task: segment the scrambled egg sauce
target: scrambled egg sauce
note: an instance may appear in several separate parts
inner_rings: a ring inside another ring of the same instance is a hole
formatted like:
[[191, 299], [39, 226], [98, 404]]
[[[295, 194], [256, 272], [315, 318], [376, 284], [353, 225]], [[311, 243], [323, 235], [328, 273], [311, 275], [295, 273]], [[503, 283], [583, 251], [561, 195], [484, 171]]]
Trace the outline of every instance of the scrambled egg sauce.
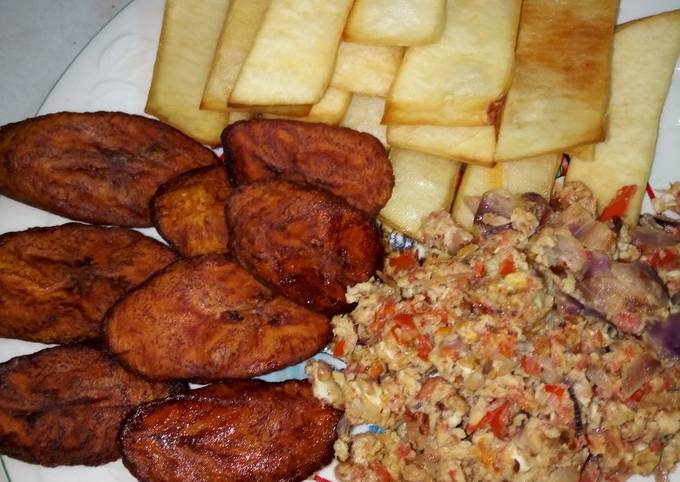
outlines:
[[[391, 252], [380, 278], [349, 288], [348, 301], [358, 303], [352, 313], [333, 318], [333, 353], [348, 363], [344, 371], [336, 371], [322, 361], [313, 361], [306, 367], [318, 398], [346, 411], [335, 446], [338, 479], [360, 481], [570, 481], [623, 480], [632, 474], [662, 474], [672, 469], [680, 457], [680, 363], [652, 341], [644, 330], [647, 319], [672, 315], [674, 304], [654, 291], [616, 311], [616, 316], [640, 309], [617, 324], [606, 318], [610, 305], [593, 299], [586, 282], [593, 279], [591, 263], [603, 255], [614, 268], [640, 258], [640, 250], [631, 244], [627, 229], [600, 229], [591, 195], [578, 186], [566, 188], [560, 207], [547, 222], [531, 210], [514, 203], [511, 211], [485, 218], [494, 229], [475, 232], [475, 238], [452, 223], [447, 213], [433, 213], [423, 226], [431, 249], [423, 262], [412, 252]], [[595, 239], [583, 239], [569, 228], [569, 205], [589, 212], [590, 231], [601, 233]], [[358, 432], [353, 426], [369, 423], [381, 426], [384, 433]]]

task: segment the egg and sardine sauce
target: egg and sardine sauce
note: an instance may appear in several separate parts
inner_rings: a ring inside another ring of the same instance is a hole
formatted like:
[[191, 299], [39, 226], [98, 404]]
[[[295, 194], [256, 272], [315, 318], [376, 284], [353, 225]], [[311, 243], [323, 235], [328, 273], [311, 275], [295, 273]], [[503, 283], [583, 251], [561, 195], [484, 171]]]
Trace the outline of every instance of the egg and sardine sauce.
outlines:
[[[667, 474], [680, 459], [680, 384], [678, 296], [680, 269], [680, 229], [670, 218], [646, 216], [636, 228], [598, 217], [593, 195], [583, 184], [566, 185], [549, 205], [538, 196], [491, 192], [476, 200], [474, 235], [455, 225], [446, 212], [432, 213], [423, 223], [423, 234], [430, 251], [422, 261], [413, 251], [390, 252], [379, 278], [350, 287], [346, 297], [357, 306], [351, 313], [333, 318], [333, 353], [346, 362], [346, 369], [337, 372], [320, 360], [306, 366], [317, 397], [345, 411], [335, 446], [337, 478], [344, 481], [571, 481], [624, 480], [632, 474]], [[375, 424], [383, 430], [356, 430], [363, 424]]]

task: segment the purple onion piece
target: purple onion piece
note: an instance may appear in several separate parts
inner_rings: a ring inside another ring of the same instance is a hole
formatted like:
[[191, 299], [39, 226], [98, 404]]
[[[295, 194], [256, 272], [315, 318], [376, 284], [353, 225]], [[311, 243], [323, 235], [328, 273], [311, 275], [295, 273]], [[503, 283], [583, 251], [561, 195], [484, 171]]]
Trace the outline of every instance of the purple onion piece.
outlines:
[[631, 241], [635, 246], [640, 247], [658, 248], [670, 246], [677, 244], [678, 242], [673, 235], [663, 230], [649, 226], [636, 226], [631, 229]]
[[563, 292], [559, 292], [556, 297], [555, 302], [559, 313], [562, 314], [576, 316], [582, 314], [585, 308], [583, 304], [578, 300], [572, 296], [567, 294]]
[[630, 268], [639, 275], [640, 280], [650, 286], [652, 290], [656, 293], [662, 304], [667, 304], [669, 300], [669, 295], [667, 287], [664, 282], [660, 277], [655, 269], [648, 265], [639, 261], [629, 263]]
[[671, 303], [674, 305], [680, 305], [680, 292], [676, 292], [678, 293], [673, 294], [671, 298]]
[[680, 313], [673, 313], [665, 321], [656, 323], [650, 324], [648, 328], [648, 332], [651, 337], [659, 346], [665, 355], [672, 358], [680, 358]]
[[608, 256], [604, 254], [596, 252], [591, 252], [591, 255], [586, 267], [586, 270], [583, 277], [584, 280], [605, 274], [611, 273], [612, 263], [612, 259]]
[[[484, 193], [480, 200], [479, 205], [474, 217], [473, 225], [477, 233], [484, 236], [498, 233], [513, 228], [510, 220], [514, 204], [513, 195], [507, 191], [501, 190], [497, 190]], [[486, 214], [492, 214], [501, 218], [507, 219], [507, 223], [496, 225], [488, 224], [485, 220]]]
[[533, 192], [522, 193], [520, 197], [520, 207], [534, 214], [534, 215], [539, 221], [539, 225], [537, 229], [538, 230], [547, 224], [548, 221], [553, 212], [547, 200], [537, 193]]
[[660, 215], [653, 216], [654, 220], [660, 227], [665, 228], [670, 228], [672, 229], [680, 227], [680, 219], [673, 219], [666, 216]]

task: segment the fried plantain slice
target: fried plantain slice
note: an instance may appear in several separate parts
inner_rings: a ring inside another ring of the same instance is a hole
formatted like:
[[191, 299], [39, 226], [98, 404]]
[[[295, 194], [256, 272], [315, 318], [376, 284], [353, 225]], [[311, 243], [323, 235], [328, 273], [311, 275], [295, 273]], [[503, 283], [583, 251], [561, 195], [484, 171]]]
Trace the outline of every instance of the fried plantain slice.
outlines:
[[351, 205], [373, 216], [377, 215], [390, 198], [394, 182], [392, 168], [384, 147], [377, 139], [370, 135], [341, 127], [287, 120], [267, 120], [261, 119], [234, 123], [223, 131], [222, 139], [227, 167], [238, 184], [246, 184], [254, 181], [279, 177], [293, 181], [309, 183], [330, 191], [343, 198]]
[[109, 349], [128, 367], [152, 379], [183, 379], [203, 381], [256, 376], [300, 362], [317, 352], [330, 341], [331, 331], [328, 319], [276, 295], [225, 255], [214, 254], [178, 261], [126, 296], [111, 309], [104, 323]]
[[137, 227], [150, 226], [149, 201], [159, 186], [180, 173], [203, 166], [217, 163], [218, 159], [210, 150], [170, 126], [149, 118], [117, 112], [74, 113], [63, 112], [29, 119], [0, 127], [0, 193], [20, 201], [72, 219], [94, 223]]
[[224, 204], [231, 190], [231, 186], [223, 165], [216, 165], [197, 169], [183, 174], [162, 185], [151, 200], [151, 215], [154, 225], [163, 238], [181, 254], [188, 257], [227, 251], [228, 235], [224, 212]]
[[33, 229], [0, 235], [0, 336], [47, 343], [67, 343], [100, 337], [101, 331], [100, 323], [105, 313], [119, 297], [176, 259], [176, 255], [164, 245], [135, 231], [123, 228], [109, 228], [72, 223], [59, 226]]
[[146, 404], [137, 409], [126, 421], [121, 432], [121, 442], [124, 464], [140, 481], [173, 482], [251, 481], [266, 482], [303, 480], [332, 460], [335, 428], [343, 412], [324, 405], [314, 398], [310, 385], [304, 381], [288, 381], [280, 383], [267, 383], [254, 380], [245, 380], [232, 387], [229, 382], [204, 388], [162, 401]]
[[0, 452], [27, 462], [49, 466], [66, 465], [98, 465], [117, 459], [120, 455], [117, 438], [122, 421], [129, 412], [139, 404], [179, 393], [186, 386], [176, 383], [150, 382], [126, 370], [103, 351], [87, 344], [49, 348], [30, 355], [17, 357], [0, 365]]
[[230, 227], [230, 248], [241, 265], [260, 279], [274, 287], [286, 297], [317, 312], [336, 314], [350, 309], [345, 300], [346, 287], [369, 279], [380, 266], [383, 252], [378, 227], [367, 215], [349, 205], [341, 198], [323, 190], [282, 180], [260, 182], [237, 188], [227, 202], [227, 222]]

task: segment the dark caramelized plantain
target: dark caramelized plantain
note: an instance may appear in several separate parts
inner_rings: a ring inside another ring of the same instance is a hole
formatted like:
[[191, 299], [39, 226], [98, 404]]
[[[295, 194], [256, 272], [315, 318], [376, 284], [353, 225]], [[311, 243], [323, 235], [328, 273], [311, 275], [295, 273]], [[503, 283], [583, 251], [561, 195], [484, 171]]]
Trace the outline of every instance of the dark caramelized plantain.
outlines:
[[255, 376], [297, 363], [318, 352], [330, 339], [331, 331], [328, 319], [274, 294], [233, 261], [223, 255], [215, 254], [178, 261], [123, 298], [110, 310], [104, 323], [109, 349], [128, 367], [152, 379], [183, 379], [203, 381]]
[[268, 383], [250, 380], [231, 387], [227, 381], [224, 385], [213, 385], [176, 397], [144, 405], [127, 419], [120, 434], [124, 465], [142, 482], [218, 482], [267, 482], [303, 480], [332, 460], [336, 426], [342, 413], [316, 400], [308, 383], [303, 381], [289, 381], [281, 383]]
[[377, 215], [390, 198], [394, 182], [391, 164], [383, 145], [371, 135], [346, 128], [288, 120], [260, 120], [236, 122], [224, 130], [222, 137], [226, 163], [237, 183], [242, 184], [279, 177], [293, 181], [312, 184], [330, 191], [343, 198], [351, 205], [373, 216]]
[[0, 194], [72, 219], [95, 223], [128, 226], [150, 226], [149, 201], [160, 185], [183, 172], [219, 162], [212, 151], [173, 128], [158, 121], [144, 117], [115, 112], [75, 113], [63, 112], [34, 118], [0, 127]]
[[188, 257], [227, 251], [228, 235], [224, 212], [224, 204], [232, 189], [223, 165], [215, 165], [187, 172], [161, 186], [151, 201], [151, 214], [154, 225], [163, 238], [181, 254]]
[[65, 465], [98, 465], [117, 459], [120, 455], [117, 438], [122, 421], [130, 411], [139, 404], [179, 393], [185, 387], [180, 384], [150, 382], [124, 369], [111, 356], [96, 348], [84, 344], [46, 349], [34, 354], [18, 357], [0, 365], [0, 452], [25, 461], [48, 466]]
[[135, 231], [122, 228], [110, 228], [71, 223], [60, 226], [33, 229], [0, 235], [0, 336], [50, 343], [65, 343], [100, 337], [100, 321], [107, 310], [122, 295], [174, 260], [177, 256], [164, 245]]
[[322, 190], [281, 180], [259, 182], [238, 188], [226, 203], [227, 222], [230, 227], [230, 248], [240, 263], [258, 278], [271, 285], [286, 297], [317, 312], [334, 314], [349, 310], [345, 296], [346, 287], [369, 279], [380, 266], [383, 252], [378, 228], [367, 215], [349, 205], [341, 198]]

